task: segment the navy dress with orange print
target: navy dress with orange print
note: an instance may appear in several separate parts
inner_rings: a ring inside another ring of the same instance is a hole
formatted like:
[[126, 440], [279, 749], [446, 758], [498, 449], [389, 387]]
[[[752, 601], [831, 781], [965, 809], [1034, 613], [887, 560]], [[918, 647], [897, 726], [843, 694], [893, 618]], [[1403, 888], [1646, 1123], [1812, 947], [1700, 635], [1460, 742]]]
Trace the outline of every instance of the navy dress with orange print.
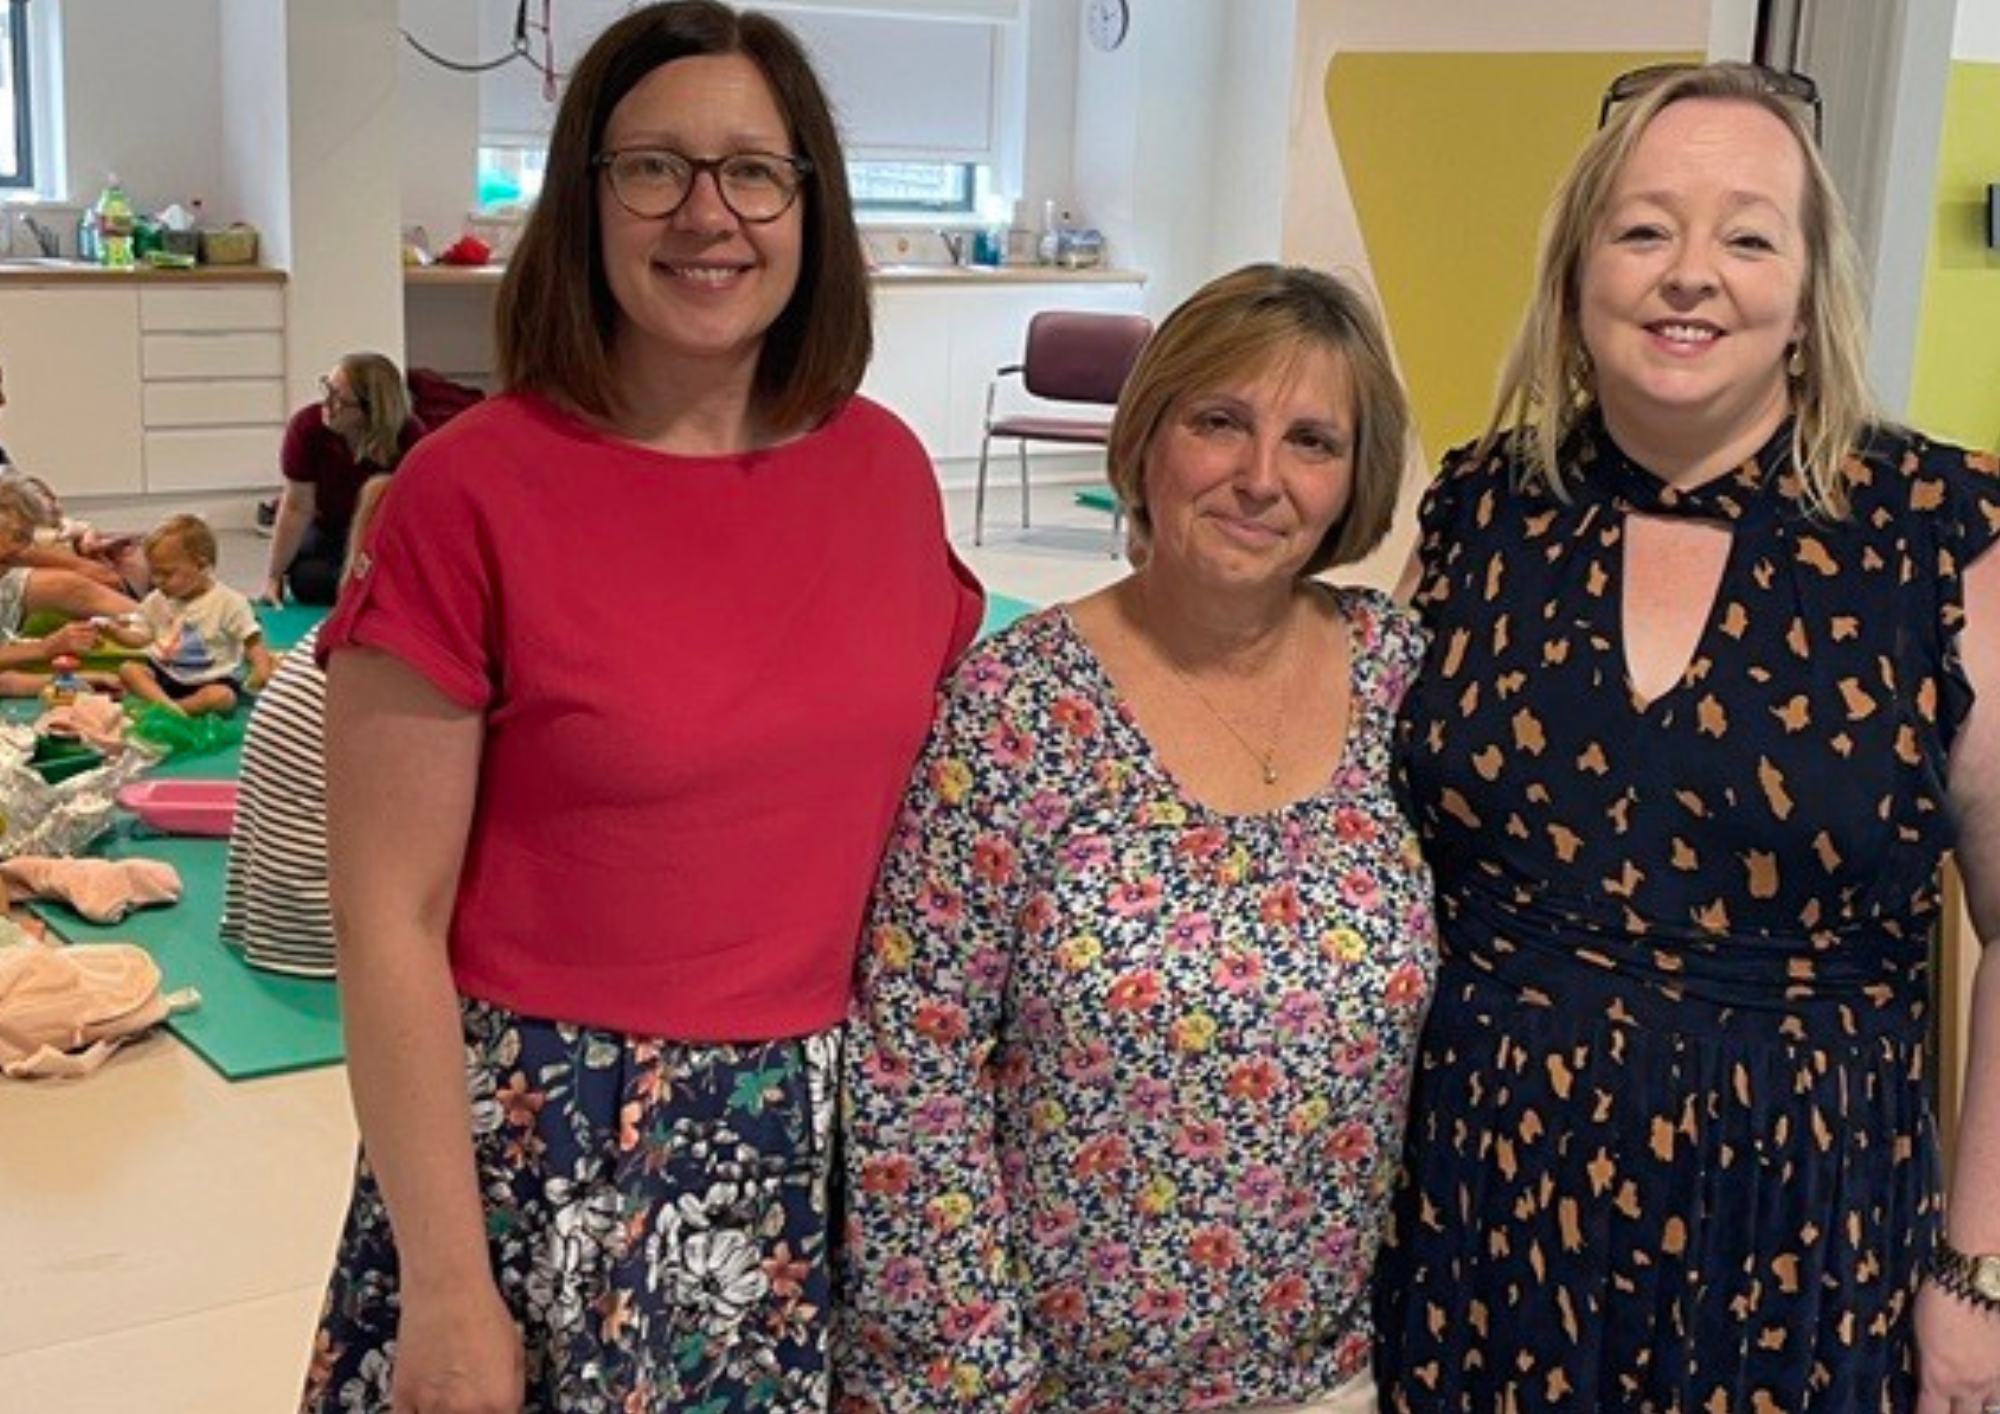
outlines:
[[[1399, 745], [1439, 889], [1444, 958], [1413, 1101], [1408, 1160], [1378, 1278], [1378, 1368], [1388, 1409], [1404, 1411], [1648, 1411], [1713, 1414], [1907, 1410], [1914, 1402], [1910, 1325], [1917, 1274], [1940, 1221], [1940, 1162], [1924, 1090], [1929, 944], [1940, 914], [1939, 862], [1953, 840], [1945, 800], [1946, 755], [1971, 699], [1957, 656], [1962, 568], [2000, 536], [2000, 471], [1993, 460], [1902, 432], [1878, 431], [1858, 466], [1846, 519], [1812, 515], [1791, 465], [1789, 424], [1742, 467], [1692, 491], [1676, 491], [1624, 457], [1593, 419], [1574, 436], [1571, 501], [1516, 486], [1508, 450], [1450, 458], [1423, 507], [1419, 609], [1433, 636], [1424, 675], [1405, 701]], [[1682, 679], [1649, 703], [1630, 688], [1621, 635], [1624, 530], [1630, 515], [1699, 516], [1731, 530], [1730, 556], [1703, 634]]]

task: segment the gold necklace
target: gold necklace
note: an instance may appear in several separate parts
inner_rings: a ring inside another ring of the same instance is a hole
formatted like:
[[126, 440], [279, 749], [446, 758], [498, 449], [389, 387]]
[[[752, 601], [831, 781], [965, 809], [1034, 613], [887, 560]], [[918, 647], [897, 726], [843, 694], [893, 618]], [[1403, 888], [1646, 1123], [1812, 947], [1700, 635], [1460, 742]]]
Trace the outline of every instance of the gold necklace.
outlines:
[[[1279, 778], [1275, 757], [1283, 739], [1284, 724], [1294, 677], [1291, 648], [1296, 633], [1295, 620], [1287, 622], [1284, 658], [1286, 666], [1269, 744], [1260, 751], [1210, 699], [1172, 656], [1161, 639], [1155, 634], [1155, 651], [1169, 670], [1195, 700], [1214, 718], [1258, 765], [1262, 781], [1267, 786], [1275, 785]], [[1142, 622], [1150, 618], [1149, 611], [1141, 614]], [[1297, 613], [1288, 603], [1288, 613]]]

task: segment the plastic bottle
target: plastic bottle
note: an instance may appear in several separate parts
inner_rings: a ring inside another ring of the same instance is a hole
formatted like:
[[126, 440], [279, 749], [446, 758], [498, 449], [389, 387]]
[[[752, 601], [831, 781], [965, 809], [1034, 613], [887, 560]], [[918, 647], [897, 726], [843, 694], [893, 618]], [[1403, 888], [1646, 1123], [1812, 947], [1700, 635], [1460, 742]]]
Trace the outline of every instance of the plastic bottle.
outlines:
[[1038, 263], [1042, 265], [1055, 265], [1059, 254], [1060, 238], [1057, 222], [1055, 201], [1051, 199], [1044, 202], [1041, 226], [1036, 249]]
[[134, 212], [116, 174], [107, 175], [106, 184], [94, 207], [95, 223], [99, 237], [98, 245], [102, 264], [113, 268], [132, 268], [136, 262], [133, 244]]

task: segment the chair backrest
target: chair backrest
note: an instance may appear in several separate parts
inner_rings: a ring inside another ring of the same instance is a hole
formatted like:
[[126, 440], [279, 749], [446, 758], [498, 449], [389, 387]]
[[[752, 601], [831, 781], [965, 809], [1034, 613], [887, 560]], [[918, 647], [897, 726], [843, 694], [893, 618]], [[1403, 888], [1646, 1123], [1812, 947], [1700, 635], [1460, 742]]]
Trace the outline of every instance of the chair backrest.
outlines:
[[1042, 399], [1113, 405], [1152, 329], [1151, 320], [1136, 314], [1075, 311], [1044, 311], [1031, 318], [1023, 364], [1023, 380], [1026, 391]]

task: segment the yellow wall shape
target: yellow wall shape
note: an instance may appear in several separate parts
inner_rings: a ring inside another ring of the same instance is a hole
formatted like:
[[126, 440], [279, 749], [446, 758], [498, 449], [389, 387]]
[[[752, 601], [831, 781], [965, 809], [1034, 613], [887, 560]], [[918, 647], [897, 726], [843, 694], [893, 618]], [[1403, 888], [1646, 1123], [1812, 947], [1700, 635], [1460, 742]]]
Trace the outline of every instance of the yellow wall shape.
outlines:
[[1932, 227], [1912, 381], [1910, 420], [1927, 432], [1979, 448], [2000, 451], [2000, 252], [1987, 247], [1985, 219], [1988, 184], [2000, 182], [2000, 62], [1953, 62], [1947, 84]]
[[1324, 78], [1328, 117], [1386, 319], [1416, 408], [1419, 435], [1429, 459], [1482, 431], [1490, 414], [1495, 379], [1532, 287], [1534, 258], [1541, 216], [1555, 187], [1596, 124], [1601, 92], [1617, 74], [1651, 63], [1700, 60], [1701, 55], [1681, 53], [1482, 53], [1354, 52], [1335, 55]]

